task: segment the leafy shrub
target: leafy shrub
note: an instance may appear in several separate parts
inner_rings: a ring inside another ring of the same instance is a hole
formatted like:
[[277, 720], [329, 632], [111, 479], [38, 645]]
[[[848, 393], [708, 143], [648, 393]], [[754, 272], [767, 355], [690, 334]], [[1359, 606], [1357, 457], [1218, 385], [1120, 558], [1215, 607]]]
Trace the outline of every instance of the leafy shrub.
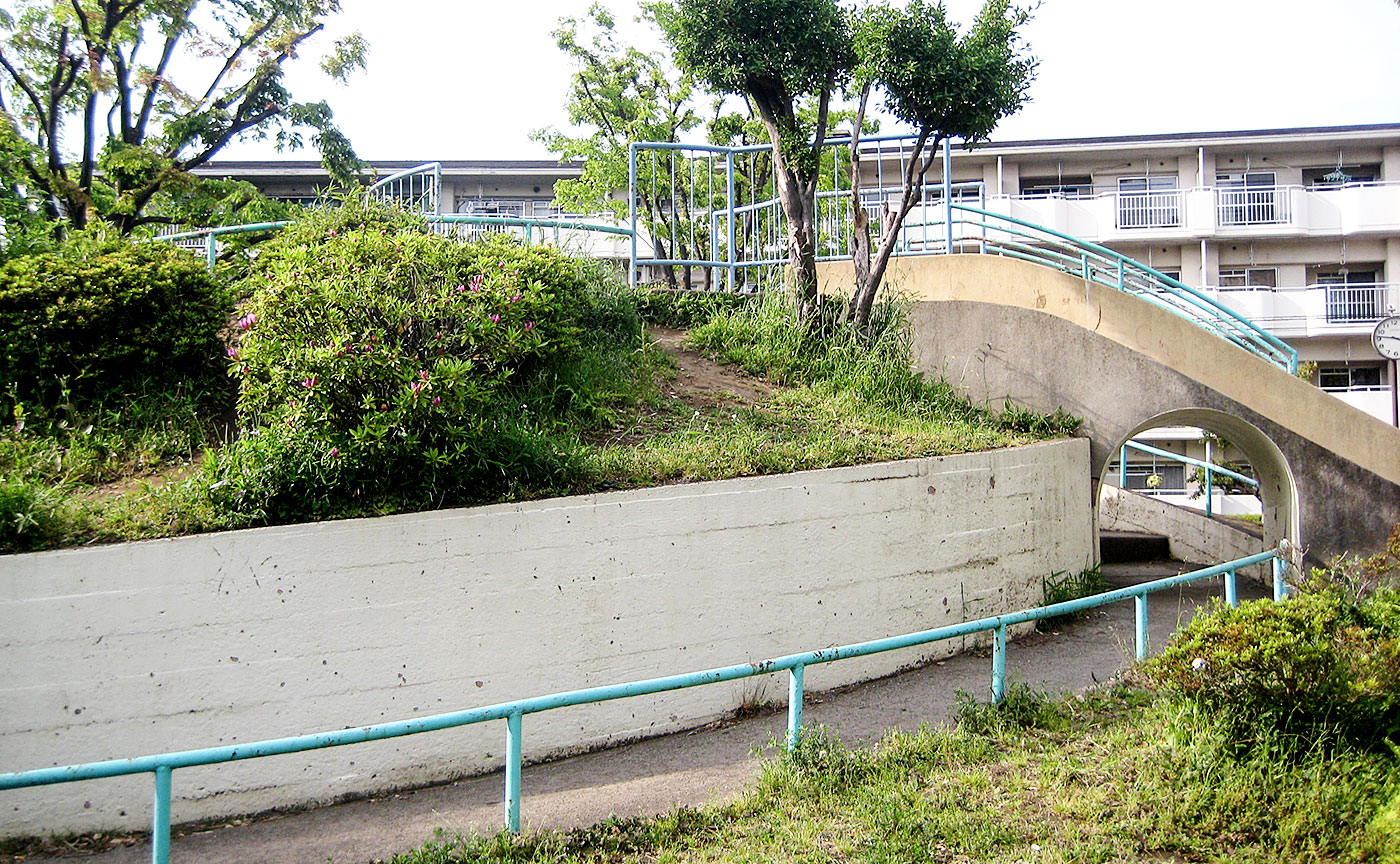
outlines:
[[38, 403], [53, 401], [63, 378], [76, 395], [101, 395], [142, 384], [161, 385], [187, 380], [206, 380], [218, 375], [218, 332], [227, 320], [227, 296], [197, 258], [167, 245], [79, 237], [54, 251], [13, 258], [0, 263], [0, 385]]
[[[213, 494], [233, 496], [229, 506], [277, 520], [479, 501], [514, 488], [546, 488], [577, 470], [575, 446], [562, 441], [512, 392], [580, 356], [585, 341], [606, 333], [639, 333], [635, 313], [595, 287], [596, 272], [548, 247], [526, 247], [501, 237], [469, 245], [430, 234], [412, 217], [376, 208], [347, 208], [308, 217], [262, 247], [253, 274], [252, 298], [237, 321], [238, 343], [229, 351], [239, 385], [238, 414], [246, 435], [219, 465]], [[554, 394], [568, 407], [570, 392]]]
[[1367, 746], [1400, 733], [1400, 606], [1390, 591], [1362, 600], [1352, 600], [1335, 585], [1320, 585], [1285, 602], [1256, 601], [1236, 608], [1220, 607], [1193, 620], [1158, 657], [1146, 663], [1141, 671], [1147, 683], [1176, 693], [1219, 715], [1243, 742], [1261, 725], [1305, 740], [1342, 738]]

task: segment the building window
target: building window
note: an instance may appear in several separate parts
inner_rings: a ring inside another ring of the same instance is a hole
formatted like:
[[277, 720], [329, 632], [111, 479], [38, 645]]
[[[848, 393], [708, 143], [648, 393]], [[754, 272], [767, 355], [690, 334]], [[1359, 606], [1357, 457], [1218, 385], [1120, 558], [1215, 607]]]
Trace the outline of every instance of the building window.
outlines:
[[1216, 180], [1219, 223], [1224, 226], [1271, 224], [1287, 221], [1287, 202], [1275, 185], [1275, 174], [1271, 172], [1230, 172], [1217, 174]]
[[1092, 178], [1088, 176], [1067, 176], [1055, 178], [1022, 178], [1020, 182], [1021, 196], [1029, 198], [1059, 197], [1068, 198], [1085, 198], [1093, 196], [1094, 190]]
[[1222, 268], [1219, 272], [1219, 287], [1223, 289], [1236, 290], [1271, 290], [1276, 288], [1276, 268]]
[[1374, 269], [1348, 269], [1332, 271], [1320, 271], [1315, 274], [1315, 284], [1325, 287], [1327, 323], [1363, 323], [1377, 321], [1386, 316], [1389, 312], [1384, 285], [1378, 282], [1378, 271]]
[[1381, 366], [1323, 366], [1319, 368], [1319, 385], [1323, 390], [1336, 391], [1382, 389]]
[[1337, 188], [1348, 185], [1368, 184], [1376, 182], [1380, 175], [1380, 164], [1375, 164], [1328, 166], [1302, 169], [1302, 180], [1304, 185], [1313, 189]]
[[1181, 225], [1181, 201], [1175, 176], [1158, 175], [1156, 176], [1126, 177], [1118, 179], [1118, 228], [1174, 227]]

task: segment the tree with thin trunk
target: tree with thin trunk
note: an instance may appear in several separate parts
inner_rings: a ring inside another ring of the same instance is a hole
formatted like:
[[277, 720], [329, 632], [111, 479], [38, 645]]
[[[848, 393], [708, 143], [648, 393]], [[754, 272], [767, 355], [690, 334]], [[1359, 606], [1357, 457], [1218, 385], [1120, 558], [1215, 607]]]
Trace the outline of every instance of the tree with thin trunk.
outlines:
[[[635, 141], [675, 142], [701, 122], [692, 102], [694, 86], [690, 76], [675, 73], [666, 57], [619, 43], [612, 14], [602, 5], [594, 2], [585, 18], [562, 17], [553, 35], [559, 48], [576, 64], [566, 105], [570, 122], [585, 134], [569, 135], [552, 128], [537, 130], [531, 136], [559, 155], [562, 161], [583, 160], [582, 176], [555, 182], [554, 199], [559, 206], [577, 212], [609, 212], [619, 220], [627, 213], [629, 203], [616, 197], [615, 190], [628, 188], [629, 144]], [[668, 172], [652, 172], [650, 164], [639, 164], [637, 195], [640, 219], [661, 258], [690, 257], [681, 237], [672, 236], [666, 203], [687, 200], [683, 190], [675, 189]], [[678, 287], [673, 267], [661, 270], [668, 287]], [[682, 285], [689, 287], [689, 267], [682, 272]]]
[[[1008, 0], [987, 0], [967, 34], [959, 35], [940, 1], [913, 0], [903, 10], [886, 6], [869, 7], [856, 17], [853, 41], [858, 60], [852, 79], [860, 99], [851, 147], [851, 198], [854, 224], [853, 255], [855, 282], [846, 317], [858, 327], [867, 327], [875, 298], [909, 212], [922, 199], [927, 175], [945, 138], [961, 138], [965, 147], [987, 138], [1000, 120], [1016, 112], [1028, 100], [1027, 91], [1037, 63], [1025, 50], [1017, 30], [1028, 20], [1029, 12], [1011, 7]], [[887, 111], [918, 130], [905, 166], [899, 193], [883, 220], [879, 250], [872, 250], [870, 219], [862, 191], [861, 128], [872, 92], [877, 88], [885, 94]]]
[[[764, 125], [771, 143], [777, 196], [787, 221], [790, 269], [800, 320], [813, 320], [818, 304], [816, 257], [818, 223], [816, 198], [821, 150], [827, 134], [831, 100], [845, 82], [854, 61], [848, 17], [835, 0], [671, 0], [650, 5], [681, 67], [718, 92], [743, 96]], [[815, 118], [808, 123], [800, 107], [805, 103], [816, 103]]]
[[[147, 211], [167, 187], [189, 185], [191, 172], [237, 138], [274, 136], [279, 146], [294, 149], [303, 145], [303, 130], [309, 130], [333, 179], [350, 184], [361, 166], [325, 102], [296, 102], [283, 85], [284, 67], [339, 9], [339, 0], [23, 0], [0, 12], [0, 123], [11, 146], [0, 166], [0, 184], [36, 191], [50, 220], [80, 229], [98, 218], [125, 234], [147, 223], [171, 221]], [[367, 46], [358, 32], [337, 42], [321, 63], [323, 71], [340, 80], [364, 65]]]

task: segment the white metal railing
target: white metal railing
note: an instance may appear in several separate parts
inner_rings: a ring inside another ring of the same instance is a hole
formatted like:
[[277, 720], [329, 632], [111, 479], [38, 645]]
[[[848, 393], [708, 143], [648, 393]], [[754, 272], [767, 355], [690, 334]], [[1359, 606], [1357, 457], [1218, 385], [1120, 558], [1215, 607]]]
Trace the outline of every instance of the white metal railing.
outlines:
[[1300, 187], [1272, 186], [1268, 187], [1216, 188], [1216, 203], [1217, 223], [1221, 226], [1265, 225], [1287, 223], [1291, 220], [1291, 189]]
[[1117, 192], [1117, 228], [1155, 228], [1180, 227], [1183, 223], [1184, 203], [1183, 190], [1155, 190], [1138, 192]]
[[440, 162], [430, 162], [401, 171], [375, 182], [367, 191], [368, 197], [372, 200], [399, 204], [407, 209], [429, 215], [441, 214], [441, 181], [442, 167]]
[[1375, 322], [1393, 313], [1396, 308], [1396, 285], [1383, 283], [1357, 284], [1327, 284], [1313, 287], [1325, 291], [1325, 315], [1328, 323], [1360, 323]]

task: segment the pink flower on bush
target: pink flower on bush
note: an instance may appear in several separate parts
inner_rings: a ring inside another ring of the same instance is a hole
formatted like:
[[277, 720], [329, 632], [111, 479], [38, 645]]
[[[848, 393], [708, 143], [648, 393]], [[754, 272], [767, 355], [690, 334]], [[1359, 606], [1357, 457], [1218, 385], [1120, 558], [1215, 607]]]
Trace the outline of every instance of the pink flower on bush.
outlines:
[[478, 274], [471, 277], [470, 282], [472, 293], [480, 293], [484, 277], [482, 274]]
[[255, 313], [249, 313], [237, 321], [237, 327], [242, 330], [248, 330], [257, 322], [257, 317]]
[[317, 384], [316, 376], [313, 374], [302, 380], [301, 385], [305, 388], [312, 388]]
[[432, 405], [437, 405], [441, 403], [441, 397], [434, 397], [432, 401]]
[[456, 289], [456, 293], [462, 293], [466, 291], [466, 286], [463, 284], [459, 284]]
[[524, 331], [528, 332], [534, 329], [535, 323], [534, 321], [526, 321], [524, 325]]
[[494, 323], [499, 323], [500, 319], [500, 315], [494, 313], [489, 315], [489, 319]]
[[232, 360], [236, 361], [241, 359], [241, 350], [237, 347], [229, 347], [226, 352], [228, 357]]
[[329, 450], [328, 455], [330, 458], [334, 458], [339, 455], [339, 451], [337, 447], [333, 447]]
[[508, 301], [512, 303], [517, 302], [521, 300], [523, 295], [520, 293], [515, 293]]

